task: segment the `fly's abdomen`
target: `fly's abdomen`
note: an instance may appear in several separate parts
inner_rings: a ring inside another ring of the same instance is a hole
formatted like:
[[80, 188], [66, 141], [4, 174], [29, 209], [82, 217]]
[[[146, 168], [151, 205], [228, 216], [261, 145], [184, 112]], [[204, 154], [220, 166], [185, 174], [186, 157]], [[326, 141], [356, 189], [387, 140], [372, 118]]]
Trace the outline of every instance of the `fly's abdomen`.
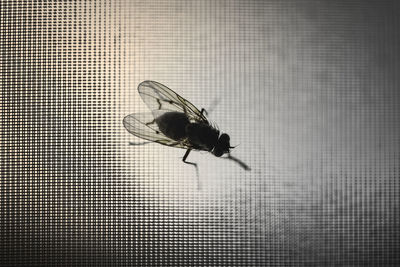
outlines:
[[156, 118], [155, 120], [161, 132], [168, 137], [175, 140], [179, 140], [186, 137], [186, 127], [190, 122], [186, 115], [186, 114], [179, 112], [167, 112], [162, 115]]

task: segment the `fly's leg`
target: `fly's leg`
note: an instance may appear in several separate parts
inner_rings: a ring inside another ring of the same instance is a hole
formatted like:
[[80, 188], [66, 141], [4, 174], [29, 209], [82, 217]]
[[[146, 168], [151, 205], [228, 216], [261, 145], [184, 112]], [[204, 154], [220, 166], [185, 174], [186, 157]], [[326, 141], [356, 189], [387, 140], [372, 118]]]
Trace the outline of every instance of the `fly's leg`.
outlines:
[[[158, 141], [144, 141], [142, 142], [129, 142], [129, 145], [144, 145], [156, 142]], [[172, 147], [177, 145], [181, 142], [173, 142], [175, 143], [170, 143], [169, 146], [173, 146]]]
[[155, 123], [155, 119], [153, 119], [153, 121], [146, 123], [144, 123], [148, 126], [154, 123]]
[[154, 143], [150, 141], [146, 141], [144, 142], [136, 142], [138, 143], [134, 142], [129, 142], [129, 145], [139, 146], [140, 145], [145, 145], [150, 143]]
[[182, 161], [187, 164], [193, 165], [196, 169], [196, 173], [198, 177], [199, 176], [198, 172], [198, 168], [197, 164], [192, 162], [186, 161], [186, 160], [188, 156], [191, 151], [191, 149], [188, 149], [183, 157]]
[[192, 162], [186, 161], [187, 158], [191, 150], [192, 149], [188, 149], [183, 157], [182, 161], [187, 164], [193, 165], [195, 167], [196, 171], [197, 178], [198, 182], [198, 188], [200, 188], [200, 186], [199, 173], [197, 164]]
[[[144, 124], [147, 126], [151, 125], [152, 124], [156, 123], [156, 119], [152, 119], [154, 120], [152, 121]], [[159, 131], [155, 130], [155, 133], [157, 134], [161, 133]]]
[[157, 104], [158, 102], [159, 106], [158, 110], [161, 110], [162, 105], [159, 98], [158, 100], [157, 98]]

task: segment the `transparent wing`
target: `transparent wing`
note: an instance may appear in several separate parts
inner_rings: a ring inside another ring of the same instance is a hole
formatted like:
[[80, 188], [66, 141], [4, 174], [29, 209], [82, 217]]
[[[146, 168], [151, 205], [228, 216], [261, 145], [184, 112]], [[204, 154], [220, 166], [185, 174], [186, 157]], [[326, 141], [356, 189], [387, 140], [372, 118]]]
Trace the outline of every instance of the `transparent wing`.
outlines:
[[201, 122], [209, 124], [209, 123], [205, 116], [191, 103], [170, 89], [166, 86], [160, 83], [153, 81], [145, 81], [139, 84], [138, 89], [140, 95], [143, 100], [150, 109], [155, 117], [159, 116], [166, 112], [176, 111], [185, 113], [188, 117], [190, 121], [195, 122]]
[[136, 114], [131, 114], [127, 116], [123, 119], [123, 124], [127, 131], [132, 134], [140, 138], [154, 142], [164, 145], [169, 146], [180, 148], [186, 148], [184, 149], [190, 148], [190, 145], [184, 141], [177, 141], [170, 138], [164, 135], [160, 130], [157, 125], [155, 121], [152, 113], [134, 113]]

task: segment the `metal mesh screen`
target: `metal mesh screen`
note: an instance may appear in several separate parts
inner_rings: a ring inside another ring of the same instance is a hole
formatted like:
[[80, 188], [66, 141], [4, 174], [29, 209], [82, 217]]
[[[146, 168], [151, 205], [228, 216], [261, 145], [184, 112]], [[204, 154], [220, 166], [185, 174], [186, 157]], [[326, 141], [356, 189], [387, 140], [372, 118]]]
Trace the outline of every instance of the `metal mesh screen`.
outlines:
[[[62, 265], [125, 266], [269, 266], [379, 265], [394, 266], [400, 263], [400, 215], [399, 52], [400, 7], [395, 1], [59, 1], [23, 1], [1, 0], [0, 5], [1, 22], [0, 161], [0, 265], [5, 266], [58, 266]], [[231, 136], [232, 154], [251, 166], [251, 171], [245, 171], [233, 162], [205, 153], [192, 152], [188, 158], [199, 165], [200, 189], [193, 167], [182, 162], [184, 150], [153, 144], [132, 147], [129, 142], [141, 142], [126, 131], [122, 124], [123, 117], [131, 113], [148, 111], [136, 89], [140, 82], [147, 79], [161, 82], [209, 113], [208, 117]]]

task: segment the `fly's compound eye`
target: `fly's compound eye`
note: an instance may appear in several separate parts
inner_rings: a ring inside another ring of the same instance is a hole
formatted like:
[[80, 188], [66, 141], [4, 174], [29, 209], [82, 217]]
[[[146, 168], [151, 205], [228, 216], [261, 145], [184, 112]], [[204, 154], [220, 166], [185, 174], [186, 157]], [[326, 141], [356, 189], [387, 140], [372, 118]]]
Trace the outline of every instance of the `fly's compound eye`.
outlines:
[[225, 134], [222, 134], [219, 138], [215, 147], [213, 151], [213, 154], [218, 157], [222, 156], [225, 153], [229, 153], [230, 144], [229, 143], [230, 138], [229, 135]]
[[229, 135], [224, 133], [225, 134], [221, 134], [221, 136], [219, 138], [219, 142], [225, 144], [227, 143], [229, 147], [229, 143], [230, 139]]
[[219, 139], [218, 142], [218, 146], [221, 150], [222, 148], [222, 152], [225, 153], [229, 152], [230, 144], [230, 139], [229, 135], [225, 134], [222, 134]]

